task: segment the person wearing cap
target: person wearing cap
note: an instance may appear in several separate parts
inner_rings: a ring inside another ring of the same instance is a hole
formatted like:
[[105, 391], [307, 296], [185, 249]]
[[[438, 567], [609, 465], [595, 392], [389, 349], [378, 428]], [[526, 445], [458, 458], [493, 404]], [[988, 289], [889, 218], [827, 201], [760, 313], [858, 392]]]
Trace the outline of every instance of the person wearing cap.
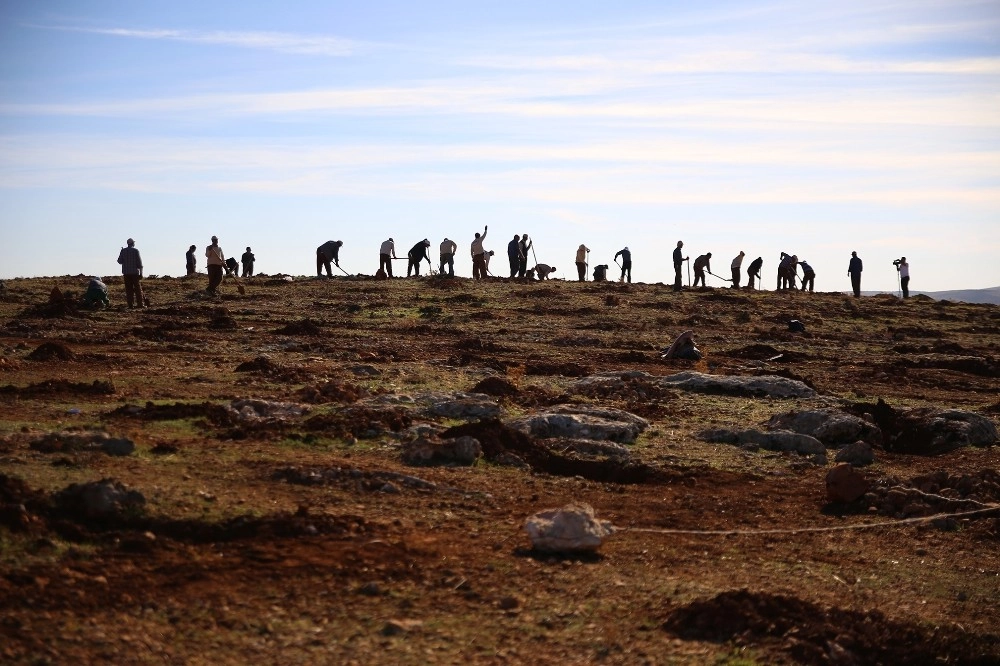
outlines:
[[620, 265], [622, 273], [619, 282], [624, 282], [627, 276], [627, 282], [631, 283], [631, 252], [627, 246], [615, 254], [614, 259], [617, 262], [618, 257], [621, 256], [622, 260]]
[[585, 244], [580, 244], [577, 250], [575, 262], [578, 272], [578, 281], [585, 281], [586, 277], [588, 260], [588, 256], [590, 249], [585, 246]]
[[473, 279], [485, 279], [487, 272], [483, 243], [488, 231], [488, 225], [485, 225], [483, 234], [475, 233], [475, 237], [471, 245], [471, 252], [473, 263]]
[[682, 270], [683, 262], [688, 260], [690, 257], [684, 257], [681, 249], [683, 246], [683, 241], [678, 241], [672, 257], [675, 272], [674, 291], [680, 291], [682, 286]]
[[320, 246], [316, 250], [316, 261], [317, 277], [322, 277], [322, 272], [325, 267], [327, 278], [332, 278], [332, 272], [331, 261], [339, 267], [339, 250], [343, 243], [340, 239], [336, 241], [330, 240]]
[[740, 251], [739, 255], [733, 259], [731, 264], [732, 284], [732, 288], [739, 288], [740, 282], [741, 265], [745, 255], [744, 251]]
[[705, 275], [706, 271], [711, 273], [710, 260], [713, 254], [709, 252], [696, 258], [696, 259], [693, 265], [694, 273], [694, 280], [693, 287], [697, 287], [700, 280], [702, 286], [707, 287]]
[[137, 306], [144, 309], [145, 303], [141, 285], [141, 280], [143, 267], [139, 250], [135, 246], [135, 241], [130, 237], [127, 241], [127, 247], [122, 248], [117, 261], [121, 264], [126, 296], [127, 304], [130, 309]]
[[519, 255], [518, 278], [525, 278], [528, 269], [527, 264], [528, 250], [532, 248], [533, 243], [529, 238], [527, 234], [522, 234], [519, 246]]
[[544, 280], [548, 278], [548, 276], [556, 270], [556, 266], [550, 266], [543, 263], [539, 263], [534, 266], [533, 271], [537, 277], [538, 280]]
[[391, 259], [396, 258], [394, 243], [394, 241], [391, 237], [382, 243], [380, 249], [380, 271], [384, 271], [387, 277], [391, 278], [393, 277]]
[[226, 265], [226, 261], [224, 253], [218, 242], [217, 236], [211, 236], [211, 243], [206, 249], [206, 262], [208, 274], [208, 285], [206, 289], [208, 294], [216, 295], [218, 286], [222, 283], [223, 277], [223, 272]]
[[860, 298], [861, 286], [861, 276], [863, 268], [862, 260], [858, 257], [856, 251], [852, 251], [848, 272], [851, 278], [853, 293], [855, 298]]
[[253, 276], [255, 256], [252, 252], [251, 247], [247, 246], [245, 253], [241, 254], [242, 274], [242, 278], [248, 278]]
[[904, 299], [909, 297], [909, 289], [908, 287], [910, 279], [909, 272], [909, 266], [905, 256], [903, 256], [896, 265], [899, 274], [901, 291]]
[[195, 252], [196, 252], [196, 245], [192, 244], [186, 254], [186, 275], [193, 275], [196, 271], [196, 264], [197, 264]]
[[520, 235], [514, 235], [513, 240], [508, 243], [507, 250], [510, 269], [510, 278], [515, 278], [518, 274], [520, 266], [521, 260], [520, 239]]
[[813, 292], [814, 288], [815, 273], [813, 268], [804, 260], [798, 262], [798, 265], [802, 267], [803, 271], [803, 275], [801, 281], [802, 283], [801, 290], [805, 291], [808, 285], [809, 292]]
[[449, 277], [454, 277], [454, 257], [457, 251], [457, 243], [445, 237], [440, 246], [440, 261], [439, 274], [444, 275], [446, 265], [448, 268], [448, 273]]
[[414, 275], [419, 277], [420, 273], [420, 265], [423, 260], [426, 260], [430, 266], [430, 261], [426, 251], [430, 246], [430, 241], [426, 238], [413, 246], [408, 253], [408, 260], [407, 277], [409, 277], [412, 269]]

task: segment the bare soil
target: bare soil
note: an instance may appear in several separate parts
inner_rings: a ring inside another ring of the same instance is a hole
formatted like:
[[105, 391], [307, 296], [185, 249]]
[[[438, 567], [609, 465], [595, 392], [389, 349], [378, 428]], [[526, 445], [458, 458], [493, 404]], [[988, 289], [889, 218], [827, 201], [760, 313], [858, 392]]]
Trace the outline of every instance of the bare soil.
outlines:
[[[1000, 411], [1000, 307], [929, 300], [704, 289], [674, 293], [664, 285], [421, 279], [246, 280], [243, 295], [228, 281], [217, 298], [206, 296], [204, 278], [144, 280], [152, 308], [128, 311], [120, 279], [110, 279], [111, 309], [90, 311], [70, 300], [49, 302], [53, 287], [82, 294], [86, 277], [8, 280], [0, 303], [0, 662], [16, 664], [115, 663], [190, 663], [861, 664], [1000, 663], [1000, 512], [898, 525], [901, 517], [993, 506], [1000, 502], [999, 447], [940, 448], [899, 414], [912, 408], [963, 409], [995, 418]], [[834, 463], [794, 453], [757, 451], [700, 440], [702, 430], [759, 428], [776, 414], [819, 407], [861, 414], [894, 431], [891, 450], [876, 447], [876, 463], [862, 470], [882, 504], [869, 508], [828, 503], [823, 479]], [[585, 456], [511, 430], [503, 419], [566, 403], [621, 408], [651, 420], [627, 458]], [[574, 381], [595, 372], [636, 370], [663, 376], [687, 370], [731, 375], [791, 377], [816, 388], [817, 398], [788, 400], [687, 393], [632, 375], [615, 384], [576, 390]], [[619, 529], [594, 555], [553, 555], [534, 552], [522, 529], [528, 515], [575, 501], [587, 503]], [[448, 435], [473, 434], [484, 447], [484, 458], [470, 467], [409, 467], [401, 461], [401, 443], [429, 424]], [[487, 393], [502, 407], [500, 419], [448, 419], [385, 397], [459, 391]], [[111, 456], [95, 448], [55, 450], [31, 445], [50, 433], [95, 431], [136, 442], [132, 455]], [[102, 480], [139, 493], [145, 501], [109, 516], [82, 510], [78, 485]], [[249, 398], [304, 406], [300, 416], [251, 419], [230, 403]], [[662, 361], [657, 353], [685, 329], [694, 330], [703, 361]], [[902, 488], [918, 490], [924, 509], [892, 504]], [[882, 527], [847, 531], [795, 531], [871, 524]], [[806, 333], [788, 332], [792, 318], [805, 323]]]

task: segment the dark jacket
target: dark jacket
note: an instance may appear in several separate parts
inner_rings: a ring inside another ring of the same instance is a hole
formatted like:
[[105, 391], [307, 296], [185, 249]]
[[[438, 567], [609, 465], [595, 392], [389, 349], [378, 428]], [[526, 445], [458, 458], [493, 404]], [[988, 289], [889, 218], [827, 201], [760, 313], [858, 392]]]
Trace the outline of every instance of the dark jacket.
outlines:
[[419, 262], [427, 258], [427, 247], [422, 240], [410, 249], [408, 256], [413, 262]]
[[515, 259], [521, 257], [520, 246], [520, 240], [511, 240], [508, 244], [507, 251], [509, 259]]
[[682, 265], [684, 260], [683, 255], [682, 249], [680, 247], [676, 247], [673, 253], [673, 261], [675, 268], [676, 268]]
[[[631, 264], [631, 253], [629, 249], [624, 249], [616, 253], [614, 259], [617, 260], [618, 256], [622, 256], [622, 265], [627, 266]], [[676, 264], [676, 254], [674, 260]]]
[[254, 263], [255, 257], [253, 253], [249, 252], [244, 252], [241, 258], [241, 262], [245, 265], [250, 265]]
[[850, 261], [849, 266], [848, 273], [855, 274], [859, 274], [862, 272], [863, 268], [862, 260], [858, 257], [852, 257]]
[[763, 261], [761, 257], [756, 258], [749, 266], [747, 270], [748, 275], [758, 275], [762, 267]]

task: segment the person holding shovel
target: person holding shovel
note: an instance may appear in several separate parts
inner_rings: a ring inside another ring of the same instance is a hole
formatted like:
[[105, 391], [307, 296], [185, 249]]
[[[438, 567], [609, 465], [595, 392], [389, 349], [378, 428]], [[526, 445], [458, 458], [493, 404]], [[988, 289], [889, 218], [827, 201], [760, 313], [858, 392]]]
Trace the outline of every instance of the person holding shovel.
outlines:
[[332, 274], [331, 261], [339, 267], [339, 250], [343, 244], [341, 240], [334, 241], [330, 240], [320, 246], [316, 250], [316, 257], [317, 277], [321, 277], [324, 267], [328, 278], [332, 278]]
[[697, 287], [700, 279], [702, 287], [706, 287], [705, 275], [706, 271], [711, 273], [710, 266], [710, 260], [713, 255], [709, 252], [696, 258], [694, 265], [694, 275], [695, 275], [693, 287]]
[[674, 291], [680, 291], [682, 287], [682, 272], [683, 262], [688, 260], [690, 257], [684, 257], [682, 251], [683, 245], [683, 241], [678, 241], [675, 249], [673, 253], [673, 262], [675, 274], [675, 279], [673, 287]]
[[618, 257], [621, 256], [622, 260], [620, 264], [621, 271], [621, 275], [619, 282], [625, 281], [626, 277], [629, 283], [631, 283], [631, 270], [632, 266], [631, 259], [631, 254], [629, 249], [627, 246], [615, 254], [614, 260], [615, 260], [617, 264]]
[[445, 267], [448, 266], [448, 273], [449, 277], [454, 277], [454, 256], [457, 251], [457, 244], [446, 237], [440, 245], [440, 263], [439, 274], [443, 276], [445, 273]]
[[761, 279], [760, 274], [762, 267], [763, 261], [762, 257], [757, 257], [750, 265], [747, 270], [748, 280], [748, 285], [751, 290], [753, 290], [755, 286], [755, 279], [759, 281]]
[[209, 281], [206, 290], [208, 294], [215, 295], [219, 286], [222, 282], [226, 264], [224, 253], [218, 242], [217, 236], [211, 236], [211, 243], [206, 249], [206, 263]]
[[397, 258], [395, 254], [394, 240], [390, 237], [380, 245], [380, 268], [379, 270], [385, 273], [386, 277], [391, 278], [393, 277], [391, 260]]
[[473, 279], [484, 279], [487, 275], [487, 268], [485, 258], [485, 252], [483, 243], [488, 231], [488, 225], [486, 225], [482, 234], [476, 232], [475, 237], [470, 247], [473, 263]]
[[527, 265], [528, 261], [528, 250], [533, 248], [533, 244], [527, 234], [522, 234], [519, 244], [519, 255], [518, 278], [525, 278], [528, 269]]
[[426, 260], [430, 267], [430, 260], [427, 254], [427, 250], [430, 246], [430, 241], [426, 238], [414, 245], [408, 253], [408, 259], [407, 278], [411, 273], [411, 269], [416, 277], [420, 277], [420, 266], [422, 261]]
[[578, 281], [585, 281], [587, 272], [589, 250], [584, 244], [580, 244], [577, 250], [575, 261], [578, 273]]
[[131, 309], [137, 305], [140, 309], [145, 307], [145, 301], [141, 285], [143, 266], [139, 250], [135, 246], [135, 241], [131, 237], [127, 241], [127, 247], [122, 248], [117, 261], [122, 267], [123, 278], [126, 294], [127, 305]]
[[739, 255], [733, 259], [731, 264], [732, 284], [732, 288], [740, 288], [740, 275], [742, 262], [745, 256], [744, 251], [740, 251]]

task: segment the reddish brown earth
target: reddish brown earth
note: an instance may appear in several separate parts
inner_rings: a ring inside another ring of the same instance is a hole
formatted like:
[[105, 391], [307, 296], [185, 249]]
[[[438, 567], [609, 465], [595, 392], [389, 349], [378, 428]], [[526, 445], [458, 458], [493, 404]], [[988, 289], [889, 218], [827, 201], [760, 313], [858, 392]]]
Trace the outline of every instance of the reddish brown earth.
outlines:
[[[1000, 659], [1000, 512], [897, 526], [897, 516], [827, 503], [823, 477], [833, 465], [805, 456], [706, 443], [696, 435], [705, 428], [757, 429], [773, 415], [822, 405], [863, 413], [880, 398], [894, 408], [960, 408], [992, 417], [1000, 413], [1000, 307], [911, 299], [718, 290], [672, 292], [662, 285], [446, 280], [249, 280], [242, 296], [230, 283], [219, 299], [202, 295], [203, 279], [145, 279], [152, 308], [128, 311], [120, 282], [110, 281], [113, 308], [95, 312], [48, 300], [53, 287], [81, 294], [86, 278], [11, 280], [0, 293], [0, 655], [2, 663], [532, 663], [806, 663], [810, 664], [997, 663]], [[471, 391], [473, 387], [498, 399], [504, 419], [563, 402], [623, 408], [651, 420], [627, 463], [577, 456], [505, 430], [500, 422], [447, 419], [363, 400], [403, 393]], [[861, 472], [875, 487], [914, 486], [989, 506], [1000, 503], [1000, 450], [995, 446], [960, 448], [936, 455], [911, 455], [903, 437]], [[630, 379], [615, 388], [569, 393], [574, 378], [609, 370], [641, 370], [661, 376], [688, 370], [734, 375], [775, 374], [801, 380], [819, 391], [818, 399], [775, 399], [693, 394]], [[522, 529], [526, 516], [572, 501], [587, 502], [620, 529], [593, 555], [547, 555], [533, 551]], [[423, 423], [478, 435], [488, 455], [473, 467], [410, 467], [401, 462], [400, 443], [409, 427]], [[145, 504], [109, 519], [87, 516], [69, 486], [109, 478], [145, 496]], [[95, 430], [136, 443], [131, 455], [112, 456], [87, 445], [38, 446], [43, 434]], [[247, 424], [225, 407], [241, 397], [304, 404], [308, 414]], [[701, 362], [660, 361], [657, 351], [691, 328], [706, 356]], [[503, 450], [517, 453], [531, 469], [494, 463]], [[794, 531], [879, 523], [873, 530]], [[805, 335], [786, 331], [791, 318], [806, 324]]]

